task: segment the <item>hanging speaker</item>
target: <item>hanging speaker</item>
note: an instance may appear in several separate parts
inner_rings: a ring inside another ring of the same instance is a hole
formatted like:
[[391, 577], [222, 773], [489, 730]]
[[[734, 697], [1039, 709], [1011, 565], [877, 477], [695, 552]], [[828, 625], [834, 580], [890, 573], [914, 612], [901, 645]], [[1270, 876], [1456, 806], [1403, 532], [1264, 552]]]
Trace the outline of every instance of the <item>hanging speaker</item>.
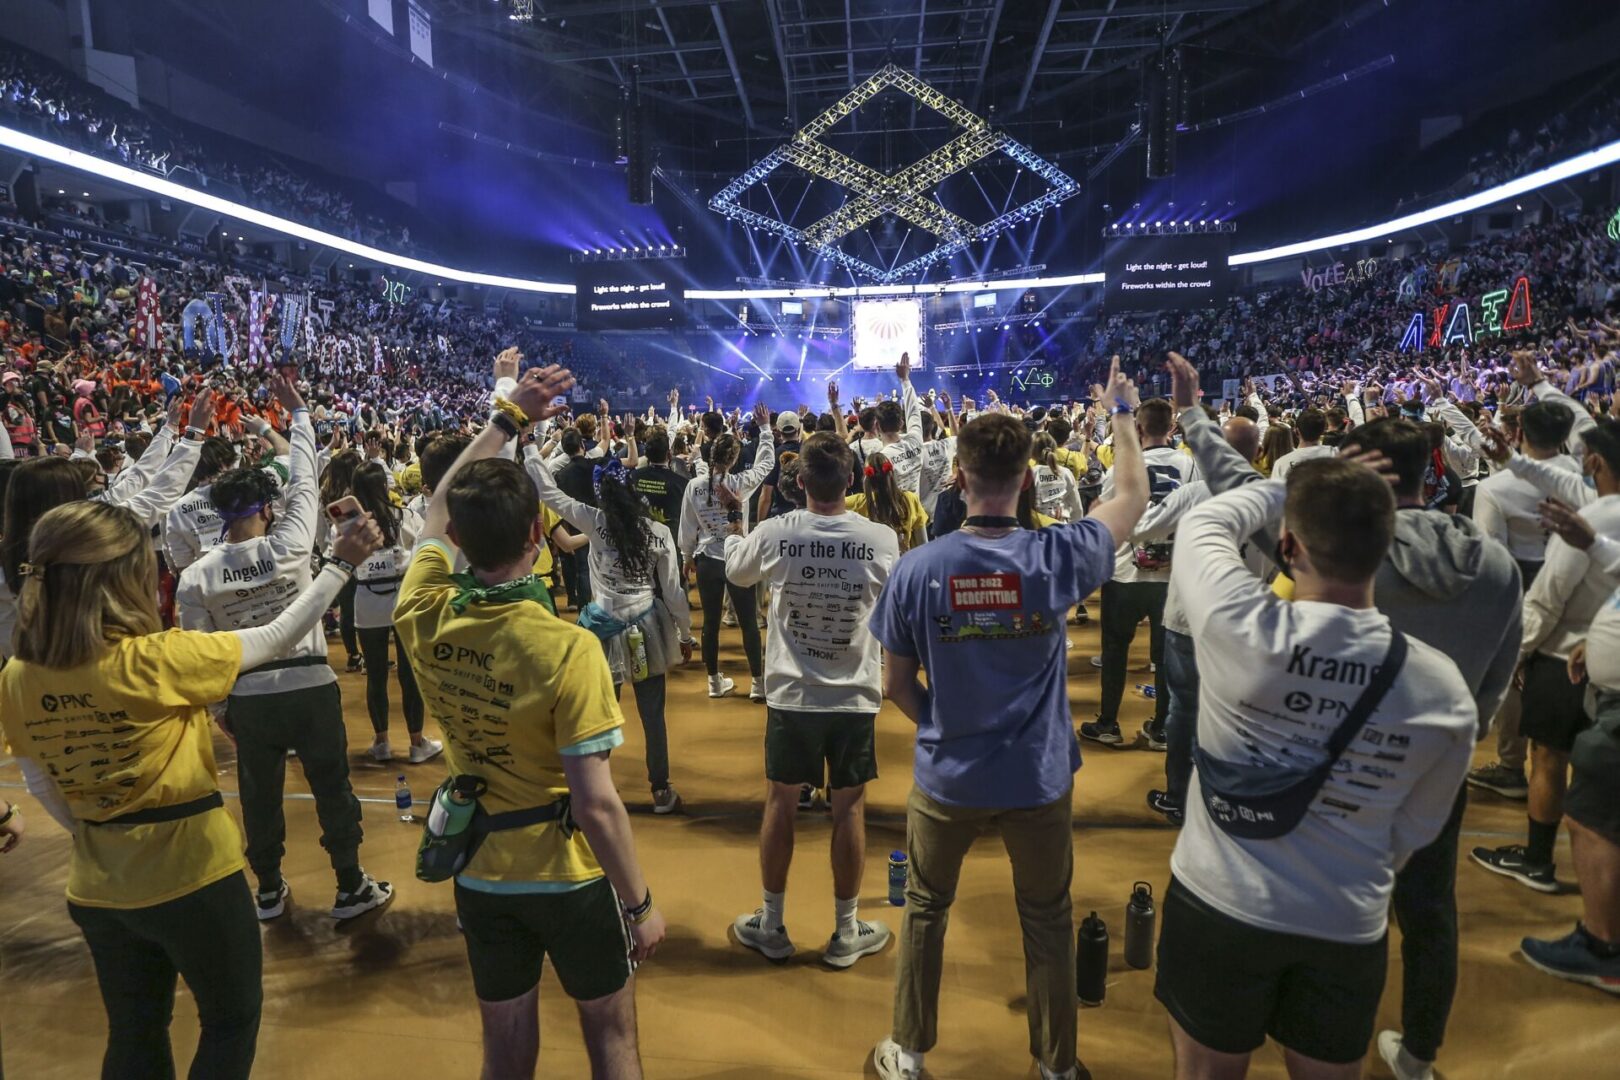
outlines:
[[653, 203], [652, 158], [649, 149], [647, 111], [639, 93], [639, 66], [632, 69], [629, 92], [624, 111], [624, 121], [627, 162], [629, 202], [634, 205], [649, 205]]
[[1179, 50], [1163, 51], [1148, 64], [1146, 75], [1146, 113], [1147, 159], [1146, 174], [1149, 179], [1167, 178], [1175, 174], [1177, 127], [1184, 109], [1184, 79]]

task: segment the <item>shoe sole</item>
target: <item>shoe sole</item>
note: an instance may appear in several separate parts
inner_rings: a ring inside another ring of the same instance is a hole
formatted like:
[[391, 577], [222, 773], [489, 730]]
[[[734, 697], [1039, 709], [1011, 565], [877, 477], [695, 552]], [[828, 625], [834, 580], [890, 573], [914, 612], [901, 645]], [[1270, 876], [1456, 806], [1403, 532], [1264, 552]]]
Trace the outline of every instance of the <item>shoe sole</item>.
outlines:
[[1084, 740], [1117, 749], [1123, 749], [1125, 745], [1123, 737], [1119, 736], [1115, 736], [1111, 738], [1088, 735], [1082, 733], [1080, 737]]
[[277, 905], [272, 910], [256, 906], [256, 914], [259, 922], [269, 922], [281, 917], [285, 913], [287, 902], [290, 897], [290, 891], [281, 897]]
[[822, 959], [824, 964], [834, 969], [843, 970], [853, 966], [861, 958], [881, 952], [888, 944], [892, 937], [892, 931], [890, 936], [885, 938], [880, 942], [852, 953], [836, 955], [824, 953]]
[[708, 697], [712, 699], [718, 699], [734, 695], [734, 690], [729, 689], [718, 693], [711, 691], [708, 693]]
[[1474, 788], [1491, 792], [1499, 796], [1516, 801], [1527, 801], [1528, 793], [1528, 788], [1506, 788], [1489, 783], [1469, 778], [1466, 783]]
[[1469, 858], [1483, 868], [1491, 872], [1515, 881], [1535, 891], [1547, 894], [1555, 894], [1560, 892], [1560, 885], [1556, 880], [1550, 883], [1544, 883], [1538, 882], [1517, 871], [1493, 865], [1470, 852]]
[[655, 803], [653, 806], [652, 811], [655, 815], [666, 816], [674, 813], [683, 808], [684, 804], [681, 798], [677, 796], [674, 801], [667, 806], [662, 807]]
[[418, 757], [412, 753], [409, 760], [411, 764], [422, 764], [432, 760], [443, 754], [443, 746], [431, 753], [423, 757]]
[[739, 945], [744, 948], [757, 953], [776, 964], [782, 962], [793, 956], [797, 951], [796, 947], [790, 944], [783, 949], [751, 943], [743, 939], [740, 935], [736, 935], [734, 927], [733, 932]]
[[1620, 995], [1620, 979], [1609, 979], [1600, 975], [1571, 973], [1557, 969], [1537, 960], [1522, 950], [1520, 954], [1530, 966], [1546, 974], [1568, 981], [1591, 987], [1612, 995]]

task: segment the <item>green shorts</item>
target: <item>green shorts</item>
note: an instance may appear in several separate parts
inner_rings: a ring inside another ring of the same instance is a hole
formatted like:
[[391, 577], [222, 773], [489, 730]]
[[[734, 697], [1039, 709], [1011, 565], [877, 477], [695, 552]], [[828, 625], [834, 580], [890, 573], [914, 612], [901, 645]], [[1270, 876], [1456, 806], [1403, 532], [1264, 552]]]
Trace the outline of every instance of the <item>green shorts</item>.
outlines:
[[786, 711], [768, 708], [765, 742], [766, 777], [776, 783], [821, 786], [824, 781], [831, 790], [856, 787], [877, 778], [874, 742], [874, 714]]
[[478, 999], [489, 1002], [501, 1002], [520, 997], [539, 984], [544, 958], [549, 955], [565, 992], [576, 1001], [590, 1001], [611, 995], [624, 987], [630, 975], [629, 940], [614, 891], [605, 877], [577, 889], [555, 893], [494, 894], [455, 885], [455, 897]]

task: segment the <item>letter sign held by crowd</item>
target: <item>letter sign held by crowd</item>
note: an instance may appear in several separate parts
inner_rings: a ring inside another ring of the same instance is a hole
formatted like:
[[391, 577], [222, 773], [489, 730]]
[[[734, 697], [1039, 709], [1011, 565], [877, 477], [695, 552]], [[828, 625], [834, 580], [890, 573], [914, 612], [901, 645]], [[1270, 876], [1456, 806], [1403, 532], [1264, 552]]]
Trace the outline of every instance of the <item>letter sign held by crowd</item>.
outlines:
[[1471, 345], [1477, 340], [1502, 333], [1529, 328], [1532, 324], [1532, 305], [1528, 278], [1520, 276], [1511, 287], [1484, 294], [1478, 300], [1478, 327], [1476, 331], [1473, 311], [1466, 301], [1447, 301], [1427, 313], [1420, 311], [1412, 315], [1400, 339], [1398, 351], [1421, 351], [1426, 348], [1444, 348], [1456, 344]]

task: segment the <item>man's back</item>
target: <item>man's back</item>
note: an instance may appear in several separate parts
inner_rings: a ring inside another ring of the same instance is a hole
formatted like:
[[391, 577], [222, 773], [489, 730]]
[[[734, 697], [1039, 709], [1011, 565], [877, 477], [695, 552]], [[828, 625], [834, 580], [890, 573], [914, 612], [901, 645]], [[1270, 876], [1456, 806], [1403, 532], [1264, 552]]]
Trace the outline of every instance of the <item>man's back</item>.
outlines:
[[963, 806], [1025, 807], [1049, 804], [1067, 791], [1080, 760], [1067, 700], [1064, 620], [1067, 610], [1106, 580], [1112, 570], [1113, 539], [1099, 522], [1089, 521], [990, 538], [965, 528], [907, 553], [896, 566], [872, 619], [873, 634], [893, 653], [918, 657], [929, 676], [929, 709], [919, 724], [915, 766], [918, 785], [939, 802]]
[[[605, 750], [616, 744], [623, 719], [614, 696], [610, 672], [598, 640], [586, 630], [556, 618], [537, 601], [519, 598], [504, 602], [473, 602], [458, 613], [451, 604], [462, 585], [450, 577], [453, 553], [446, 545], [430, 541], [420, 545], [400, 588], [394, 623], [416, 669], [424, 703], [444, 730], [450, 774], [481, 776], [490, 787], [480, 803], [491, 813], [545, 806], [568, 792], [560, 751], [601, 739]], [[602, 874], [583, 832], [566, 837], [552, 824], [491, 834], [467, 868], [467, 875], [482, 881], [582, 882]]]
[[689, 479], [678, 474], [666, 465], [648, 464], [631, 471], [631, 489], [642, 496], [648, 503], [654, 520], [666, 525], [673, 532], [678, 528], [681, 514], [682, 500]]

